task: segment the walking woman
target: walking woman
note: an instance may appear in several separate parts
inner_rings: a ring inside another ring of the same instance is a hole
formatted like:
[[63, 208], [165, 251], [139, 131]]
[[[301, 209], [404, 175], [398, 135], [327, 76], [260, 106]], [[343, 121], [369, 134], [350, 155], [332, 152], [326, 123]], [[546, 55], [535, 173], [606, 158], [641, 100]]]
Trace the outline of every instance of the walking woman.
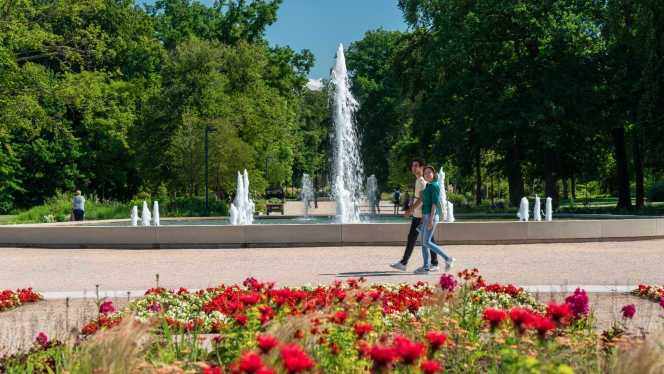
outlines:
[[435, 227], [439, 220], [439, 210], [438, 204], [440, 196], [440, 189], [436, 180], [434, 179], [436, 175], [435, 169], [431, 166], [424, 167], [424, 178], [427, 182], [426, 188], [422, 193], [422, 209], [423, 219], [421, 233], [422, 252], [424, 260], [424, 265], [413, 272], [416, 274], [428, 274], [430, 271], [430, 250], [443, 257], [446, 265], [445, 270], [451, 269], [453, 265], [454, 259], [443, 251], [440, 247], [432, 242], [432, 238], [434, 233]]

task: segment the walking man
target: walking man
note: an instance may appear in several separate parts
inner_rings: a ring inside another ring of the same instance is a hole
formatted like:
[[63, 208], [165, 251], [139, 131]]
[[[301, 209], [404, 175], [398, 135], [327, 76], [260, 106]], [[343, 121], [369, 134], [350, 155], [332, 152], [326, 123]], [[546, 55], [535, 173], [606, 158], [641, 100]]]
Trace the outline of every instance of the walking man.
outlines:
[[317, 190], [315, 191], [314, 192], [314, 201], [315, 205], [314, 208], [317, 209], [318, 207], [318, 203], [317, 205], [319, 195], [318, 194]]
[[[424, 158], [417, 157], [412, 159], [411, 164], [411, 170], [416, 178], [413, 191], [413, 204], [404, 214], [405, 218], [412, 216], [412, 221], [408, 236], [406, 248], [402, 260], [396, 263], [390, 265], [392, 268], [403, 271], [407, 271], [407, 264], [411, 256], [416, 242], [419, 235], [418, 227], [420, 227], [423, 219], [421, 206], [422, 204], [421, 195], [426, 187], [427, 183], [423, 177], [423, 172], [426, 165]], [[432, 272], [439, 271], [438, 260], [437, 254], [431, 250], [431, 264], [428, 271]]]
[[399, 213], [399, 209], [401, 197], [401, 194], [397, 187], [392, 194], [392, 199], [394, 207], [394, 214], [398, 214]]

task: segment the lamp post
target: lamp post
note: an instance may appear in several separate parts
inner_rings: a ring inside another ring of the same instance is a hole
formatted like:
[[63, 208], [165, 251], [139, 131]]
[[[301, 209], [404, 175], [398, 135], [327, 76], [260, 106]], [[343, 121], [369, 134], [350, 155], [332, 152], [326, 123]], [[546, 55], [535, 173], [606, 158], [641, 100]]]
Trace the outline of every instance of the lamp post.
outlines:
[[271, 158], [275, 158], [272, 156], [267, 156], [266, 159], [266, 165], [265, 172], [266, 170], [265, 176], [266, 174], [266, 181], [268, 184], [269, 187], [269, 183], [268, 176], [269, 178], [268, 169], [268, 160]]
[[205, 166], [206, 170], [205, 171], [205, 183], [206, 187], [205, 194], [206, 199], [205, 202], [205, 215], [208, 216], [209, 214], [208, 195], [209, 191], [208, 174], [209, 169], [208, 162], [208, 133], [217, 131], [217, 128], [210, 128], [208, 125], [205, 130]]

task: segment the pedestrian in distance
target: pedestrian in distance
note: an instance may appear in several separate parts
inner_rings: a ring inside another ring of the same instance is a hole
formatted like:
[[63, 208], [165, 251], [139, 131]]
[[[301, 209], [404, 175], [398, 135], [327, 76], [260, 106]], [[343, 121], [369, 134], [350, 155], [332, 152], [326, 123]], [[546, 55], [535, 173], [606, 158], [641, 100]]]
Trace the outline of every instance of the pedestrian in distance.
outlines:
[[401, 198], [401, 194], [397, 187], [392, 194], [392, 200], [394, 207], [394, 214], [398, 214], [399, 213], [399, 209]]
[[72, 202], [72, 209], [75, 221], [84, 221], [85, 214], [84, 211], [85, 198], [82, 195], [80, 190], [76, 190], [76, 195], [74, 198]]
[[318, 190], [314, 191], [314, 201], [315, 205], [314, 208], [317, 209], [318, 207], [317, 203], [318, 201], [319, 195], [317, 191]]
[[381, 194], [379, 190], [376, 190], [375, 193], [375, 201], [377, 213], [380, 213], [380, 208]]
[[415, 270], [414, 274], [428, 274], [431, 270], [431, 266], [429, 263], [429, 256], [430, 252], [434, 252], [443, 257], [446, 263], [445, 269], [446, 271], [452, 268], [454, 259], [442, 250], [439, 246], [432, 242], [433, 235], [435, 227], [439, 220], [439, 214], [444, 215], [442, 206], [439, 210], [440, 189], [435, 178], [436, 174], [435, 168], [427, 165], [424, 169], [424, 177], [427, 182], [427, 186], [422, 193], [422, 211], [423, 219], [421, 233], [422, 252], [424, 261], [423, 266]]
[[404, 206], [403, 210], [406, 211], [407, 211], [410, 205], [410, 198], [409, 191], [410, 190], [406, 189], [404, 195]]
[[[402, 271], [406, 271], [408, 262], [411, 256], [419, 234], [418, 230], [422, 223], [421, 194], [426, 187], [427, 183], [423, 176], [424, 167], [426, 166], [425, 159], [418, 157], [411, 159], [411, 171], [416, 179], [414, 183], [414, 191], [412, 199], [412, 203], [403, 216], [407, 218], [412, 216], [412, 220], [407, 239], [407, 243], [403, 257], [399, 262], [389, 265], [393, 268]], [[438, 271], [438, 258], [435, 252], [431, 252], [431, 263], [430, 272]]]

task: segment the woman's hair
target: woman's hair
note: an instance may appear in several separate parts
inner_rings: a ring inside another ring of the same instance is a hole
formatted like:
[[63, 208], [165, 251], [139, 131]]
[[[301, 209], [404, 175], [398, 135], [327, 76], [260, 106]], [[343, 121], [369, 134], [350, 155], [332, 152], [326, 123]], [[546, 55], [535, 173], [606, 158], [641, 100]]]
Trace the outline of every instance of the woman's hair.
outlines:
[[427, 169], [431, 169], [431, 170], [434, 175], [437, 174], [436, 170], [433, 166], [429, 165], [428, 165], [424, 168], [423, 172], [426, 172]]

